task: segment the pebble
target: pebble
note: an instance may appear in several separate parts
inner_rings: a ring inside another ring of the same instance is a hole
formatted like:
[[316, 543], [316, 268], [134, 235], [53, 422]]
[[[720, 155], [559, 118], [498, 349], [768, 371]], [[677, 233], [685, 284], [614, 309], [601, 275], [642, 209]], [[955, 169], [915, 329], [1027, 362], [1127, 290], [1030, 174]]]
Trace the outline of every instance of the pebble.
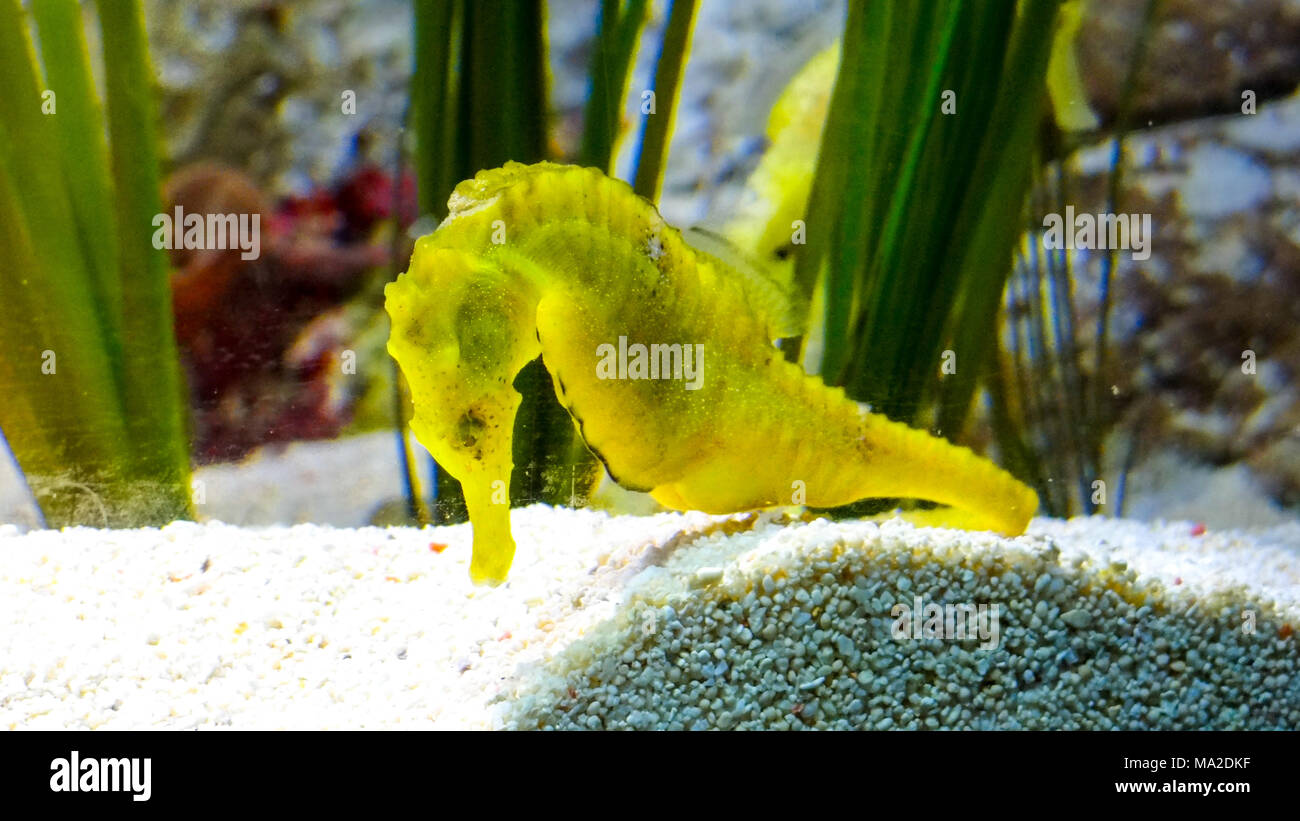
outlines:
[[694, 576], [694, 582], [696, 586], [705, 586], [713, 584], [721, 580], [723, 576], [723, 569], [719, 567], [707, 567], [697, 570]]
[[1092, 615], [1087, 610], [1081, 609], [1073, 609], [1062, 614], [1061, 619], [1070, 626], [1078, 629], [1082, 629], [1088, 627], [1092, 620]]

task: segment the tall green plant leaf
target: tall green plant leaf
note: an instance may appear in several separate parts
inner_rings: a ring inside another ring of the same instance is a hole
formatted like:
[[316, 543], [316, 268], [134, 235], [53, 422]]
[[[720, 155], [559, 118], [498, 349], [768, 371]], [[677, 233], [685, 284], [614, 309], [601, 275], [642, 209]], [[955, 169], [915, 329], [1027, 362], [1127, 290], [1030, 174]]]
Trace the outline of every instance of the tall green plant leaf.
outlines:
[[138, 479], [156, 482], [157, 503], [164, 520], [190, 515], [190, 495], [186, 483], [190, 469], [183, 411], [184, 394], [173, 327], [168, 263], [164, 255], [153, 246], [153, 219], [162, 209], [153, 74], [148, 57], [143, 15], [138, 0], [96, 0], [104, 52], [107, 105], [114, 188], [114, 201], [123, 311], [122, 328], [123, 405]]
[[1025, 3], [1012, 35], [996, 97], [971, 179], [969, 203], [955, 229], [953, 246], [962, 250], [950, 281], [955, 295], [945, 335], [937, 317], [930, 320], [925, 332], [936, 332], [964, 358], [955, 373], [943, 379], [938, 412], [938, 428], [954, 438], [961, 432], [978, 382], [987, 372], [997, 337], [997, 321], [1004, 287], [1012, 267], [1014, 247], [1023, 229], [1022, 215], [1035, 164], [1035, 147], [1040, 125], [1046, 114], [1046, 73], [1053, 39], [1043, 33], [1051, 30], [1058, 4], [1053, 0], [1035, 0]]
[[440, 218], [444, 216], [448, 196], [457, 181], [454, 142], [456, 109], [450, 102], [456, 98], [457, 76], [453, 55], [457, 43], [456, 14], [459, 3], [436, 0], [415, 0], [413, 7], [415, 62], [410, 91], [412, 117], [417, 143], [415, 158], [420, 212]]
[[[819, 360], [804, 363], [854, 397], [895, 418], [916, 424], [944, 383], [940, 423], [944, 435], [957, 434], [974, 385], [991, 350], [984, 333], [993, 325], [1019, 229], [1033, 138], [1043, 112], [1044, 80], [1058, 0], [1023, 0], [1018, 4], [938, 0], [926, 3], [849, 3], [842, 62], [831, 102], [808, 211], [808, 244], [798, 250], [794, 277], [806, 293], [821, 289], [823, 343]], [[956, 375], [941, 375], [941, 355], [952, 344], [958, 362]]]
[[[1110, 284], [1115, 250], [1102, 254], [1091, 374], [1085, 372], [1081, 357], [1084, 347], [1073, 302], [1076, 279], [1072, 256], [1061, 249], [1041, 249], [1035, 238], [1043, 213], [1062, 213], [1073, 197], [1065, 160], [1076, 145], [1051, 128], [1045, 130], [1036, 151], [1053, 160], [1035, 183], [1027, 229], [1030, 238], [1018, 258], [1008, 297], [1014, 311], [1008, 315], [1009, 349], [1005, 357], [1016, 379], [989, 391], [998, 444], [1004, 454], [1020, 453], [1024, 471], [1018, 474], [1035, 483], [1048, 513], [1059, 516], [1097, 512], [1091, 484], [1102, 476], [1102, 445], [1115, 424], [1115, 411], [1109, 387], [1114, 381], [1108, 376]], [[1127, 70], [1111, 144], [1111, 165], [1104, 211], [1118, 213], [1124, 139], [1130, 123], [1132, 96], [1158, 9], [1158, 0], [1147, 0], [1141, 25], [1136, 33], [1134, 56]], [[1136, 456], [1137, 434], [1130, 430], [1112, 502], [1121, 513], [1126, 474]]]
[[653, 202], [658, 202], [671, 135], [675, 121], [676, 108], [691, 42], [696, 4], [695, 0], [672, 0], [669, 15], [656, 65], [652, 102], [654, 109], [644, 119], [633, 187], [638, 194]]
[[0, 279], [8, 304], [0, 316], [0, 424], [49, 524], [160, 524], [191, 513], [181, 384], [171, 324], [171, 306], [166, 259], [152, 245], [154, 215], [160, 210], [152, 81], [139, 4], [130, 0], [106, 0], [100, 4], [112, 161], [80, 27], [80, 8], [74, 0], [33, 0], [32, 11], [41, 36], [42, 71], [35, 60], [28, 23], [17, 0], [0, 0], [0, 74], [10, 81], [0, 99], [0, 249], [6, 261]]
[[584, 114], [584, 125], [579, 156], [580, 164], [601, 168], [608, 173], [612, 172], [612, 164], [629, 77], [639, 35], [645, 18], [647, 0], [602, 0], [596, 36], [589, 68], [589, 94]]
[[[120, 338], [122, 326], [122, 292], [118, 275], [118, 250], [107, 146], [103, 138], [105, 128], [103, 114], [90, 69], [79, 3], [74, 0], [34, 0], [31, 9], [37, 23], [43, 51], [59, 58], [45, 61], [46, 80], [55, 97], [59, 113], [52, 118], [60, 140], [60, 157], [70, 202], [75, 214], [81, 255], [90, 265], [94, 300], [99, 310], [106, 335], [113, 343]], [[109, 355], [116, 360], [120, 355], [120, 350], [112, 350]]]

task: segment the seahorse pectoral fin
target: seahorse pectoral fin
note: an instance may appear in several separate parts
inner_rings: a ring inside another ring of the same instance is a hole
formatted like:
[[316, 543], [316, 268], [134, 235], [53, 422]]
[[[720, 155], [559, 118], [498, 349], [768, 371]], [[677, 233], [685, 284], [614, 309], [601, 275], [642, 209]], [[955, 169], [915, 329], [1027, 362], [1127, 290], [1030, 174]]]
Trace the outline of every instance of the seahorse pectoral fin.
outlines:
[[791, 265], [778, 266], [751, 256], [735, 246], [724, 236], [701, 226], [682, 230], [682, 236], [699, 255], [713, 264], [721, 274], [734, 277], [742, 289], [750, 306], [767, 324], [769, 341], [800, 335], [805, 331], [809, 307], [807, 301], [790, 280], [793, 272]]

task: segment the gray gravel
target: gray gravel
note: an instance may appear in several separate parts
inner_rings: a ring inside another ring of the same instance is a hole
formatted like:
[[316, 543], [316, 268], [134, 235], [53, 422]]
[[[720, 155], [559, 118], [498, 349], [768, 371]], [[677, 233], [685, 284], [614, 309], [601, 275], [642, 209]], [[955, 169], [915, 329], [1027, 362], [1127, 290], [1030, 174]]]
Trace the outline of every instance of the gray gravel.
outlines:
[[[1201, 534], [1190, 523], [1155, 527], [1099, 518], [1067, 523], [1039, 519], [1028, 537], [1013, 540], [885, 523], [815, 523], [742, 534], [692, 548], [710, 567], [655, 580], [620, 612], [618, 619], [556, 661], [554, 679], [516, 702], [508, 727], [572, 729], [1294, 729], [1300, 726], [1300, 655], [1291, 628], [1297, 613], [1300, 529], [1289, 525], [1257, 536]], [[900, 603], [926, 615], [925, 605], [986, 607], [985, 632], [957, 633], [962, 616], [931, 625], [904, 617], [908, 629], [898, 633]], [[732, 559], [721, 572], [715, 566], [723, 553]], [[702, 574], [714, 588], [700, 593]]]

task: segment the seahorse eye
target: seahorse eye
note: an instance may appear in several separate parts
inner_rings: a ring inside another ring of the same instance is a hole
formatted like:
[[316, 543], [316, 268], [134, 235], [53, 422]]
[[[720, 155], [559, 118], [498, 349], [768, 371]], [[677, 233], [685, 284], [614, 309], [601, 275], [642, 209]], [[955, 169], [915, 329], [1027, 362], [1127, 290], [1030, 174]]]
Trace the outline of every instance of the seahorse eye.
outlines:
[[457, 436], [460, 446], [465, 449], [473, 448], [477, 443], [481, 434], [486, 427], [486, 423], [475, 409], [471, 408], [462, 415], [458, 421], [457, 428]]

